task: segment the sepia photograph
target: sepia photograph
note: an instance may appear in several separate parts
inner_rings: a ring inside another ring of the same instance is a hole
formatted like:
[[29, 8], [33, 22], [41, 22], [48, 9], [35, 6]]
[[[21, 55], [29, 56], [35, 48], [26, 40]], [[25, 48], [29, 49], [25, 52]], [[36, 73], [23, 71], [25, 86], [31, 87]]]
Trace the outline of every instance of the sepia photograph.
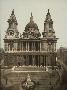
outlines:
[[67, 0], [0, 0], [0, 90], [67, 90]]

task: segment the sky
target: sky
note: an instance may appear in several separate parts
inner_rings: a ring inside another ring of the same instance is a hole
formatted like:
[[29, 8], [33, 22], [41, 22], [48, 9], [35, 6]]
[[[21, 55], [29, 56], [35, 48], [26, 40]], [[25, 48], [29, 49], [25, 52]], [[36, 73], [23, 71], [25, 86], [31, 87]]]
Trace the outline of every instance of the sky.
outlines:
[[24, 30], [26, 25], [29, 21], [31, 12], [32, 12], [34, 20], [35, 24], [36, 22], [39, 28], [39, 31], [42, 33], [44, 29], [44, 22], [47, 12], [48, 9], [50, 9], [51, 17], [54, 22], [53, 24], [57, 39], [58, 38], [59, 38], [57, 44], [57, 48], [62, 47], [60, 46], [65, 47], [67, 47], [67, 40], [66, 42], [67, 38], [67, 0], [0, 0], [0, 42], [1, 40], [0, 45], [2, 47], [4, 47], [4, 43], [3, 38], [4, 40], [5, 33], [8, 27], [8, 25], [7, 21], [9, 18], [13, 9], [14, 9], [16, 18], [17, 18], [18, 26], [18, 31], [21, 33], [23, 33]]

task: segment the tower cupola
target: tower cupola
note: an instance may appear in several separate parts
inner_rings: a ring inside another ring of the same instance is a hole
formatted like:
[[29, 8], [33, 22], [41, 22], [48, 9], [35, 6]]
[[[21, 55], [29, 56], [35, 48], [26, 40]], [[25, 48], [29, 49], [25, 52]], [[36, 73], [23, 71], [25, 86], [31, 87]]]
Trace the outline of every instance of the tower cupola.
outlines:
[[44, 32], [42, 33], [43, 37], [51, 37], [55, 36], [55, 32], [53, 28], [53, 21], [52, 21], [49, 9], [48, 10], [44, 23]]
[[18, 24], [16, 18], [14, 14], [14, 9], [13, 9], [10, 17], [7, 22], [9, 23], [9, 27], [8, 28], [12, 29], [16, 29]]
[[51, 16], [49, 10], [49, 8], [46, 16], [46, 21], [49, 20], [51, 20]]

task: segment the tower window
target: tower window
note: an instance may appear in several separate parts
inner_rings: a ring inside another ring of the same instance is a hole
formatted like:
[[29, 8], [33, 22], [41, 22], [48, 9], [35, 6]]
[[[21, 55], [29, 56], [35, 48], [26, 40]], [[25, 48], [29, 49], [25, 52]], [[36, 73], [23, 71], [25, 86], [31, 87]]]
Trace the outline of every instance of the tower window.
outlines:
[[52, 23], [49, 23], [49, 28], [52, 28]]
[[53, 31], [49, 30], [49, 34], [50, 33]]
[[12, 32], [10, 32], [10, 35], [12, 35]]

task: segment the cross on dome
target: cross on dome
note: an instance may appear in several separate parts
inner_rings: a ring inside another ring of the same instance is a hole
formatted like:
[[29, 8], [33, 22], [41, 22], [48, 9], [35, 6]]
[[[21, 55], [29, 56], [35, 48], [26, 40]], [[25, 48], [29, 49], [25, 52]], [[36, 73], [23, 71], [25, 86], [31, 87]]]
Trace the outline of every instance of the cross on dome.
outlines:
[[34, 21], [33, 20], [32, 11], [31, 13], [30, 22]]
[[48, 11], [47, 15], [50, 15], [49, 8]]
[[14, 15], [14, 10], [13, 8], [11, 16], [12, 15]]

